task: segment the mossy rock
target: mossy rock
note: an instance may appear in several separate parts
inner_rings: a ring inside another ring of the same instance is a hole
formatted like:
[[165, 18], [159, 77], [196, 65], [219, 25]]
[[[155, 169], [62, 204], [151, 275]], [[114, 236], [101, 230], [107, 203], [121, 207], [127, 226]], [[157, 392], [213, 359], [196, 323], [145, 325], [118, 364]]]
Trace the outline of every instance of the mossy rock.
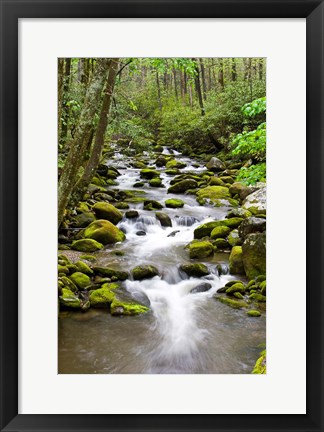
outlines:
[[113, 291], [118, 285], [114, 284], [104, 284], [103, 287], [93, 291], [90, 294], [89, 299], [91, 307], [98, 308], [108, 308], [114, 299], [115, 295]]
[[236, 292], [232, 295], [235, 295], [233, 296], [239, 299], [244, 299], [244, 297], [240, 292]]
[[137, 169], [146, 169], [146, 164], [140, 161], [135, 161], [131, 163], [131, 166]]
[[191, 259], [198, 258], [205, 258], [211, 255], [213, 255], [214, 251], [214, 248], [211, 242], [207, 241], [201, 241], [197, 242], [194, 242], [190, 243], [189, 248], [189, 255]]
[[245, 273], [242, 256], [242, 247], [240, 246], [234, 246], [231, 251], [229, 259], [229, 269], [231, 274], [240, 274], [244, 275]]
[[251, 295], [250, 293], [249, 300], [260, 302], [266, 302], [266, 296], [263, 295], [258, 293], [252, 293]]
[[155, 177], [159, 177], [160, 176], [159, 172], [153, 169], [151, 169], [145, 168], [147, 169], [142, 169], [140, 172], [140, 177], [147, 179], [151, 179]]
[[102, 244], [97, 241], [93, 239], [81, 239], [73, 242], [71, 248], [78, 251], [85, 252], [94, 252], [99, 250], [103, 248], [103, 244]]
[[128, 272], [120, 271], [105, 267], [97, 266], [95, 266], [92, 268], [95, 273], [100, 275], [103, 276], [111, 278], [115, 276], [116, 280], [124, 281], [125, 280], [129, 277], [129, 273]]
[[59, 303], [65, 307], [73, 309], [80, 309], [81, 307], [81, 300], [70, 290], [66, 288], [62, 288], [62, 294], [63, 295], [59, 296]]
[[167, 158], [163, 155], [159, 155], [161, 156], [158, 156], [154, 163], [157, 167], [161, 167], [165, 166], [167, 162]]
[[214, 240], [213, 243], [217, 248], [221, 250], [228, 249], [230, 248], [228, 241], [222, 238], [218, 238]]
[[260, 356], [256, 362], [254, 368], [252, 372], [252, 374], [266, 374], [266, 350], [265, 350], [260, 353]]
[[231, 230], [229, 227], [225, 226], [218, 226], [214, 228], [210, 234], [211, 239], [215, 239], [224, 238], [229, 234]]
[[205, 165], [207, 169], [212, 171], [215, 172], [223, 171], [226, 167], [223, 161], [216, 157], [211, 157], [207, 164]]
[[236, 283], [231, 286], [227, 288], [226, 293], [227, 294], [233, 294], [237, 292], [241, 293], [245, 293], [245, 288], [243, 284], [244, 283]]
[[233, 218], [235, 217], [244, 218], [242, 219], [247, 218], [252, 216], [252, 213], [249, 211], [240, 207], [238, 208], [234, 208], [229, 211], [226, 216], [226, 218]]
[[266, 275], [266, 233], [254, 233], [247, 236], [242, 246], [242, 256], [245, 272], [249, 279], [253, 279], [260, 275]]
[[75, 227], [80, 228], [84, 228], [86, 227], [96, 219], [95, 215], [92, 213], [88, 211], [88, 212], [78, 214], [75, 218], [75, 224], [74, 222]]
[[159, 187], [163, 186], [162, 183], [162, 181], [160, 177], [156, 177], [154, 178], [149, 181], [149, 185], [152, 187]]
[[210, 186], [225, 186], [225, 183], [218, 177], [212, 176], [214, 177], [209, 177], [208, 184]]
[[183, 264], [180, 266], [180, 270], [187, 274], [190, 277], [202, 277], [207, 275], [210, 273], [206, 265], [202, 263], [194, 263], [192, 264]]
[[260, 275], [259, 275], [255, 278], [255, 282], [258, 283], [262, 282], [266, 280], [266, 276], [262, 274]]
[[129, 209], [129, 204], [128, 204], [125, 202], [121, 202], [113, 204], [115, 205], [115, 208], [123, 210], [125, 210]]
[[124, 315], [131, 316], [145, 313], [150, 310], [149, 309], [149, 308], [143, 305], [134, 303], [128, 303], [117, 300], [119, 299], [114, 299], [110, 305], [110, 309], [111, 315], [116, 316]]
[[145, 199], [143, 203], [144, 205], [144, 209], [147, 210], [158, 210], [163, 208], [163, 205], [157, 201], [153, 200], [149, 200]]
[[254, 310], [252, 309], [248, 311], [247, 310], [247, 315], [251, 317], [260, 317], [261, 315], [261, 314], [258, 310]]
[[89, 276], [83, 273], [79, 272], [75, 272], [69, 277], [72, 281], [79, 289], [83, 289], [90, 285], [91, 281]]
[[169, 199], [165, 201], [165, 203], [166, 207], [173, 208], [181, 208], [183, 207], [185, 203], [182, 200], [178, 199]]
[[197, 227], [194, 231], [194, 237], [195, 239], [199, 239], [210, 235], [214, 228], [218, 227], [223, 226], [230, 228], [236, 228], [241, 223], [243, 219], [241, 218], [230, 218], [232, 219], [227, 219], [216, 221], [214, 221], [208, 222]]
[[60, 279], [64, 285], [64, 287], [68, 289], [73, 292], [78, 291], [78, 289], [77, 287], [72, 280], [65, 276], [61, 276]]
[[230, 199], [231, 197], [230, 193], [228, 188], [223, 186], [207, 186], [207, 187], [200, 189], [197, 193], [197, 200], [201, 202], [205, 202], [218, 203], [218, 200], [223, 199]]
[[84, 232], [84, 237], [88, 239], [92, 239], [97, 241], [105, 245], [107, 244], [111, 244], [124, 241], [126, 237], [124, 233], [120, 230], [112, 223], [106, 220], [99, 220], [94, 222], [87, 227]]
[[190, 189], [194, 189], [198, 187], [198, 184], [196, 180], [190, 179], [186, 179], [176, 183], [169, 187], [168, 192], [169, 193], [183, 193]]
[[132, 269], [132, 273], [134, 280], [138, 280], [149, 279], [159, 275], [159, 271], [155, 266], [149, 265], [142, 265], [136, 267]]
[[118, 209], [111, 204], [104, 202], [99, 202], [93, 206], [93, 209], [96, 215], [99, 219], [102, 219], [107, 220], [111, 222], [115, 225], [122, 219], [123, 215]]
[[220, 302], [225, 304], [235, 309], [247, 308], [248, 306], [248, 305], [245, 301], [241, 300], [238, 299], [238, 300], [227, 297], [217, 296], [215, 296], [215, 299]]
[[174, 176], [178, 174], [179, 174], [179, 170], [177, 169], [167, 169], [166, 171], [165, 169], [165, 174], [169, 175], [170, 176]]
[[78, 271], [87, 275], [92, 275], [93, 273], [93, 272], [89, 266], [85, 263], [83, 261], [79, 261], [75, 263], [75, 265]]
[[90, 261], [92, 262], [97, 260], [97, 258], [92, 255], [83, 255], [78, 258], [85, 260]]
[[169, 160], [166, 164], [166, 168], [169, 169], [181, 169], [186, 167], [187, 165], [186, 163], [172, 159], [174, 160]]
[[266, 294], [266, 280], [265, 280], [261, 282], [259, 286], [260, 290], [261, 290], [261, 294], [264, 295]]
[[237, 229], [231, 231], [228, 237], [228, 241], [231, 246], [241, 246], [243, 242], [242, 238], [240, 237]]
[[239, 228], [239, 233], [240, 237], [244, 238], [249, 234], [259, 232], [264, 232], [266, 229], [266, 220], [263, 218], [252, 217], [254, 216], [247, 218], [241, 223], [241, 224]]
[[160, 212], [156, 212], [155, 214], [156, 218], [160, 221], [162, 227], [172, 227], [172, 222], [170, 218], [166, 213]]
[[67, 266], [59, 265], [58, 266], [58, 274], [69, 274], [69, 268]]

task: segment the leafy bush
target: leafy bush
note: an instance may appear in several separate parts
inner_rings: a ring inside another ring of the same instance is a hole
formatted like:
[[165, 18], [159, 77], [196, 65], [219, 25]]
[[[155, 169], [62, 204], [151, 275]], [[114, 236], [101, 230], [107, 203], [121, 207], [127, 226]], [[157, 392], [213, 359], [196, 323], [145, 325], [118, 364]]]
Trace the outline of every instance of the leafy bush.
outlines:
[[245, 168], [241, 168], [237, 177], [236, 180], [248, 185], [253, 185], [257, 183], [258, 182], [265, 182], [266, 178], [266, 165], [265, 163], [261, 163], [259, 164], [249, 166], [251, 167]]

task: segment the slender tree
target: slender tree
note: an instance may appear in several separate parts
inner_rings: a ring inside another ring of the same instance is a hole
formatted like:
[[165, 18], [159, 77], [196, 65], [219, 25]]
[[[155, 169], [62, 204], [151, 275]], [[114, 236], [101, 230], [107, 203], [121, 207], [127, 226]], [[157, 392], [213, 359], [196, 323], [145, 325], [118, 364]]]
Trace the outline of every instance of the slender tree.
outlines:
[[205, 111], [202, 94], [200, 80], [200, 74], [197, 59], [193, 58], [194, 65], [195, 71], [195, 78], [194, 76], [195, 88], [197, 93], [199, 104], [201, 111], [201, 115], [203, 116], [205, 115]]

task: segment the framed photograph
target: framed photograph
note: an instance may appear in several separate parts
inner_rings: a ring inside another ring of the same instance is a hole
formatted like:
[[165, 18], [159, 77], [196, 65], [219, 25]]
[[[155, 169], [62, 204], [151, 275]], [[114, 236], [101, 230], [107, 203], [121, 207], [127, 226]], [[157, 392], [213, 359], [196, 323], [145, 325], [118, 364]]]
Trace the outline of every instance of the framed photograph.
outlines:
[[1, 395], [0, 425], [2, 431], [71, 430], [149, 430], [160, 431], [183, 430], [283, 430], [322, 431], [323, 367], [322, 221], [323, 69], [323, 1], [194, 2], [136, 1], [72, 2], [68, 1], [16, 2], [2, 0], [1, 7]]

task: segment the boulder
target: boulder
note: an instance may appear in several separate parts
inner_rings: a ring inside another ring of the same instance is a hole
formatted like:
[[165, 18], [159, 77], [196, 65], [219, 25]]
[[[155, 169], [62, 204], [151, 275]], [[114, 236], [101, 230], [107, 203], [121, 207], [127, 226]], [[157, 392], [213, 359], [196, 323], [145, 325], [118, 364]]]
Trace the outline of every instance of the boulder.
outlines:
[[198, 203], [203, 205], [206, 201], [211, 203], [218, 204], [220, 199], [227, 199], [227, 200], [231, 198], [231, 196], [227, 187], [223, 186], [208, 186], [206, 187], [201, 189], [196, 193]]
[[118, 288], [118, 284], [110, 284], [106, 283], [100, 288], [91, 292], [89, 298], [90, 303], [91, 307], [98, 308], [108, 308], [114, 299], [115, 295], [113, 291], [114, 291], [114, 289]]
[[228, 237], [228, 242], [232, 247], [234, 246], [238, 246], [242, 245], [243, 241], [241, 237], [240, 237], [237, 229], [231, 231]]
[[147, 169], [142, 169], [140, 172], [140, 177], [147, 179], [151, 179], [155, 177], [159, 177], [160, 175], [158, 171], [151, 169], [145, 168]]
[[214, 177], [210, 177], [208, 181], [208, 185], [211, 186], [225, 186], [225, 184], [223, 180], [222, 180], [218, 177], [212, 176]]
[[95, 240], [91, 239], [81, 239], [73, 242], [71, 248], [78, 251], [85, 252], [94, 252], [103, 248], [103, 244], [100, 243]]
[[212, 231], [210, 234], [211, 239], [215, 239], [224, 238], [229, 234], [231, 230], [229, 227], [223, 225], [221, 226], [216, 226]]
[[201, 292], [205, 292], [211, 289], [212, 285], [209, 283], [205, 282], [198, 285], [197, 286], [190, 290], [190, 294], [201, 293]]
[[244, 220], [239, 227], [238, 232], [240, 237], [244, 239], [249, 234], [257, 232], [264, 232], [266, 229], [266, 220], [262, 218], [254, 217], [249, 217]]
[[128, 210], [130, 211], [126, 211], [125, 216], [126, 218], [131, 219], [137, 218], [139, 215], [138, 211], [134, 210]]
[[155, 162], [154, 162], [157, 167], [161, 167], [165, 166], [167, 162], [167, 158], [163, 155], [162, 155], [158, 156], [158, 157]]
[[161, 225], [161, 226], [166, 227], [172, 227], [172, 222], [170, 218], [166, 213], [160, 212], [156, 212], [155, 214], [157, 219], [160, 221]]
[[145, 199], [146, 200], [143, 200], [144, 209], [147, 210], [153, 210], [162, 209], [163, 207], [164, 206], [157, 201], [153, 200], [149, 200]]
[[66, 288], [62, 288], [62, 292], [61, 296], [59, 296], [59, 303], [65, 307], [73, 309], [80, 309], [81, 307], [81, 300], [70, 290]]
[[78, 228], [84, 228], [86, 227], [96, 219], [93, 213], [91, 212], [86, 212], [78, 214], [75, 218], [75, 221], [74, 226]]
[[266, 233], [265, 232], [261, 233], [257, 233], [249, 234], [246, 238], [242, 246], [242, 256], [245, 272], [249, 279], [253, 279], [260, 275], [266, 275]]
[[243, 202], [242, 207], [247, 210], [248, 210], [253, 214], [265, 214], [266, 212], [266, 186], [262, 185], [259, 189], [252, 193], [247, 196]]
[[206, 265], [201, 263], [194, 263], [192, 264], [183, 264], [180, 266], [180, 270], [187, 274], [190, 277], [200, 277], [208, 275], [210, 273]]
[[214, 221], [208, 222], [197, 227], [194, 231], [194, 237], [195, 239], [199, 239], [210, 235], [214, 228], [221, 226], [224, 226], [230, 228], [235, 228], [239, 226], [243, 219], [241, 218], [230, 218], [232, 219], [227, 219], [216, 221]]
[[231, 251], [231, 253], [229, 259], [229, 269], [231, 274], [245, 274], [242, 256], [242, 247], [240, 246], [234, 246]]
[[212, 157], [205, 165], [208, 170], [215, 172], [217, 172], [225, 170], [226, 166], [225, 165], [221, 160], [216, 157]]
[[185, 203], [182, 200], [178, 199], [169, 199], [165, 201], [165, 203], [166, 207], [173, 208], [181, 208], [183, 207]]
[[152, 187], [162, 187], [163, 185], [162, 186], [162, 181], [160, 177], [156, 177], [152, 178], [149, 182], [149, 185]]
[[192, 179], [185, 179], [169, 187], [168, 192], [169, 193], [183, 193], [190, 189], [194, 189], [198, 187], [198, 182]]
[[124, 241], [126, 237], [125, 234], [114, 225], [110, 222], [106, 220], [97, 220], [89, 225], [84, 232], [84, 237], [87, 239], [92, 239], [97, 241], [103, 244], [103, 245], [117, 243], [115, 242], [120, 242]]
[[234, 208], [229, 211], [226, 216], [226, 218], [235, 218], [233, 217], [246, 218], [252, 216], [252, 213], [247, 210], [240, 207], [238, 208]]
[[90, 285], [91, 281], [89, 276], [83, 273], [79, 272], [75, 272], [69, 277], [76, 286], [80, 289], [84, 289], [88, 286]]
[[155, 266], [149, 265], [140, 265], [142, 266], [138, 266], [133, 269], [132, 268], [132, 273], [134, 280], [138, 280], [149, 279], [159, 275], [159, 271], [158, 270]]
[[78, 271], [87, 275], [91, 275], [93, 274], [93, 270], [85, 263], [83, 261], [79, 261], [75, 263], [75, 265]]
[[166, 168], [169, 169], [181, 169], [186, 167], [188, 165], [184, 162], [178, 161], [174, 159], [173, 160], [169, 160], [166, 164]]
[[115, 225], [122, 219], [123, 215], [118, 209], [111, 204], [110, 204], [106, 202], [98, 202], [93, 206], [93, 210], [98, 218], [101, 219], [107, 220], [111, 222]]
[[189, 248], [189, 254], [190, 258], [204, 258], [209, 256], [213, 254], [214, 252], [214, 248], [212, 244], [208, 241], [197, 241], [199, 242], [194, 242], [190, 243]]
[[111, 278], [115, 277], [115, 280], [119, 280], [122, 281], [126, 280], [129, 276], [128, 272], [120, 271], [106, 267], [96, 266], [92, 267], [92, 268], [95, 273], [99, 275]]
[[226, 294], [233, 294], [237, 292], [242, 293], [240, 294], [245, 293], [245, 288], [242, 282], [237, 282], [226, 289]]

